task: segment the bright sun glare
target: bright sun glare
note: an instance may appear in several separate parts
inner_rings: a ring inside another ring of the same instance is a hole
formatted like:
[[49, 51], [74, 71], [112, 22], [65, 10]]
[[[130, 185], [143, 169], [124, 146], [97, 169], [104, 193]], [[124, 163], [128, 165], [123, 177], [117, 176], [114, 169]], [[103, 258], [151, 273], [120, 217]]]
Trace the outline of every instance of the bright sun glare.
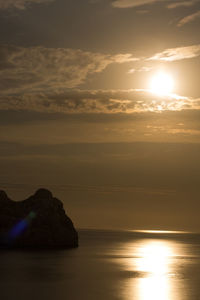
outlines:
[[159, 95], [168, 95], [172, 93], [173, 92], [174, 82], [174, 81], [171, 75], [165, 72], [161, 71], [160, 71], [153, 76], [150, 81], [150, 88], [151, 92], [155, 93]]

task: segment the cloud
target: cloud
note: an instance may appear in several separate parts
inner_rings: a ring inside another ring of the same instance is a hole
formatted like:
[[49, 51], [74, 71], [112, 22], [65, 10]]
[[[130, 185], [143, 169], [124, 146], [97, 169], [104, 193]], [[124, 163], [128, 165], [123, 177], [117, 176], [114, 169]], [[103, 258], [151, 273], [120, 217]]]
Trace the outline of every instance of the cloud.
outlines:
[[53, 0], [0, 0], [0, 9], [8, 9], [13, 8], [20, 9], [24, 9], [30, 4], [34, 4], [45, 3], [55, 1]]
[[132, 74], [136, 72], [150, 72], [153, 68], [154, 67], [145, 66], [141, 66], [143, 67], [136, 68], [132, 68], [126, 73], [131, 74]]
[[184, 1], [171, 3], [167, 5], [167, 8], [172, 9], [174, 9], [180, 7], [189, 7], [194, 5], [197, 1], [198, 0], [191, 0], [187, 1]]
[[136, 72], [136, 69], [135, 68], [131, 68], [128, 72], [128, 74], [132, 74]]
[[131, 54], [116, 54], [118, 55], [114, 55], [111, 59], [113, 63], [120, 63], [131, 62], [135, 62], [141, 60], [138, 58], [134, 57], [133, 58]]
[[124, 8], [137, 7], [142, 6], [147, 4], [151, 4], [157, 2], [157, 0], [116, 0], [112, 2], [112, 6], [118, 8]]
[[51, 90], [71, 88], [77, 87], [85, 81], [88, 75], [101, 72], [109, 65], [113, 63], [119, 64], [137, 60], [130, 54], [121, 54], [113, 55], [88, 52], [76, 49], [56, 48], [34, 47], [27, 48], [4, 45], [0, 49], [0, 82], [1, 93], [6, 94], [30, 91], [35, 92], [46, 90]]
[[[173, 1], [159, 0], [113, 0], [112, 5], [113, 7], [118, 8], [127, 8], [140, 7], [146, 5], [148, 5], [158, 3], [163, 3], [168, 2], [168, 5], [167, 3], [166, 8], [171, 9], [175, 9], [181, 7], [189, 7], [194, 5], [199, 1], [197, 0], [188, 0], [184, 1], [180, 0]], [[149, 12], [145, 10], [144, 13]]]
[[191, 45], [193, 46], [180, 47], [174, 48], [170, 48], [163, 51], [164, 52], [157, 53], [153, 56], [147, 59], [147, 60], [170, 61], [168, 62], [174, 61], [192, 58], [200, 56], [200, 45]]
[[181, 27], [196, 20], [196, 19], [200, 17], [200, 10], [196, 12], [181, 19], [177, 25], [179, 27]]
[[[0, 49], [0, 86], [1, 90], [0, 101], [0, 109], [6, 111], [26, 111], [46, 113], [85, 114], [85, 113], [92, 114], [99, 113], [108, 114], [125, 113], [156, 112], [160, 112], [166, 110], [178, 110], [196, 108], [200, 105], [188, 98], [175, 95], [171, 95], [159, 97], [146, 90], [80, 90], [77, 87], [86, 80], [88, 76], [102, 71], [109, 65], [114, 63], [118, 64], [137, 61], [138, 59], [129, 54], [119, 54], [113, 55], [98, 53], [94, 53], [75, 49], [55, 48], [33, 47], [28, 48], [4, 45]], [[151, 60], [168, 60], [170, 61], [197, 56], [200, 52], [200, 45], [194, 46], [168, 49], [148, 59]], [[148, 68], [143, 68], [136, 71], [148, 71]]]
[[29, 93], [25, 93], [22, 95], [1, 96], [0, 101], [0, 110], [32, 111], [49, 113], [80, 114], [86, 113], [89, 114], [100, 113], [109, 114], [124, 113], [128, 114], [132, 113], [151, 112], [160, 112], [168, 110], [177, 111], [184, 109], [198, 109], [200, 106], [199, 101], [188, 98], [175, 95], [162, 96], [155, 95], [148, 90], [70, 90], [63, 92]]

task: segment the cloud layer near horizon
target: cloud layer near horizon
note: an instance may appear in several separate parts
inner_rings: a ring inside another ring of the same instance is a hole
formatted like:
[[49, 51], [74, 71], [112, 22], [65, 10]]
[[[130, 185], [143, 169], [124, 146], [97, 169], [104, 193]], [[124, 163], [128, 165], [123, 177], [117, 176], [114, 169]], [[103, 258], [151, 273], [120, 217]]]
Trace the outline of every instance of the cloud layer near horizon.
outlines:
[[19, 94], [8, 96], [1, 96], [0, 101], [0, 110], [15, 110], [22, 111], [20, 110], [41, 112], [74, 114], [87, 113], [103, 113], [107, 114], [120, 113], [139, 113], [148, 111], [153, 112], [159, 112], [168, 110], [171, 111], [177, 111], [185, 109], [200, 109], [200, 99], [192, 99], [175, 95], [160, 96], [153, 94], [148, 90], [67, 90], [62, 92], [24, 93], [23, 95]]

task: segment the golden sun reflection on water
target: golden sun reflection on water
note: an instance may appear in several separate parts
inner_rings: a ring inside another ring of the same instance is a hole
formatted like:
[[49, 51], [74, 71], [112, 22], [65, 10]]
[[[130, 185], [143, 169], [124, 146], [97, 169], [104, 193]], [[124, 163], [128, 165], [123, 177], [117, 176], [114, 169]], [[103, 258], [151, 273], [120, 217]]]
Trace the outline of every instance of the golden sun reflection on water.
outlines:
[[162, 275], [168, 272], [169, 264], [169, 257], [173, 255], [172, 253], [172, 249], [163, 242], [157, 241], [153, 241], [145, 244], [139, 249], [139, 253], [140, 257], [138, 258], [137, 263], [138, 271], [141, 271], [149, 273], [155, 275]]
[[170, 271], [170, 258], [173, 254], [171, 248], [164, 242], [155, 241], [145, 243], [139, 250], [140, 256], [136, 261], [137, 266], [137, 270], [146, 274], [145, 278], [139, 278], [138, 289], [138, 300], [170, 300], [170, 284], [169, 280], [168, 275]]
[[144, 239], [146, 240], [141, 240], [129, 246], [129, 253], [131, 256], [131, 251], [133, 256], [128, 259], [126, 267], [135, 274], [129, 282], [128, 295], [128, 300], [178, 300], [183, 299], [180, 294], [180, 287], [175, 277], [175, 274], [177, 266], [177, 258], [179, 255], [177, 252], [176, 243], [171, 241], [155, 239]]

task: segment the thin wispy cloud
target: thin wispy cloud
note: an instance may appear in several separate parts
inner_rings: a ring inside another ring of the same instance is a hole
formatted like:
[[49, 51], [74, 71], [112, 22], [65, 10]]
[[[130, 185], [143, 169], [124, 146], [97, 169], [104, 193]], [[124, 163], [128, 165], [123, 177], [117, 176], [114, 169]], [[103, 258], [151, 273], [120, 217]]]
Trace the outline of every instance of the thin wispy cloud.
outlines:
[[181, 60], [185, 59], [189, 59], [194, 58], [200, 56], [200, 45], [191, 45], [193, 46], [180, 47], [174, 48], [170, 48], [158, 53], [147, 59], [147, 60], [158, 61], [169, 61], [169, 62]]
[[157, 0], [115, 0], [112, 2], [112, 6], [116, 8], [125, 8], [138, 7], [146, 5], [158, 3], [163, 3], [164, 5], [167, 1], [168, 3], [166, 6], [167, 8], [172, 9], [179, 7], [188, 7], [193, 5], [198, 2], [196, 1], [198, 0], [175, 1]]
[[143, 67], [136, 68], [132, 68], [126, 73], [131, 74], [132, 74], [136, 72], [150, 72], [153, 68], [154, 67], [145, 66], [141, 66]]
[[0, 9], [9, 9], [14, 8], [19, 9], [23, 9], [27, 8], [30, 4], [37, 4], [51, 2], [55, 0], [0, 0]]
[[[112, 6], [118, 8], [124, 8], [137, 7], [157, 2], [159, 1], [158, 0], [157, 0], [116, 0], [112, 2]], [[160, 1], [164, 1], [163, 0], [159, 0]]]
[[179, 27], [181, 27], [196, 20], [196, 19], [200, 18], [200, 10], [196, 12], [181, 19], [177, 25]]
[[59, 48], [31, 47], [28, 48], [4, 45], [0, 49], [0, 61], [1, 65], [0, 74], [0, 82], [1, 93], [5, 94], [10, 93], [24, 92], [28, 90], [33, 92], [37, 91], [62, 89], [77, 87], [85, 81], [88, 75], [101, 72], [109, 65], [115, 63], [120, 64], [137, 60], [130, 54], [119, 54], [113, 55], [89, 52], [75, 49]]
[[192, 0], [188, 1], [184, 1], [171, 3], [167, 5], [167, 8], [172, 9], [178, 8], [181, 7], [188, 7], [192, 6], [197, 3], [197, 0]]

